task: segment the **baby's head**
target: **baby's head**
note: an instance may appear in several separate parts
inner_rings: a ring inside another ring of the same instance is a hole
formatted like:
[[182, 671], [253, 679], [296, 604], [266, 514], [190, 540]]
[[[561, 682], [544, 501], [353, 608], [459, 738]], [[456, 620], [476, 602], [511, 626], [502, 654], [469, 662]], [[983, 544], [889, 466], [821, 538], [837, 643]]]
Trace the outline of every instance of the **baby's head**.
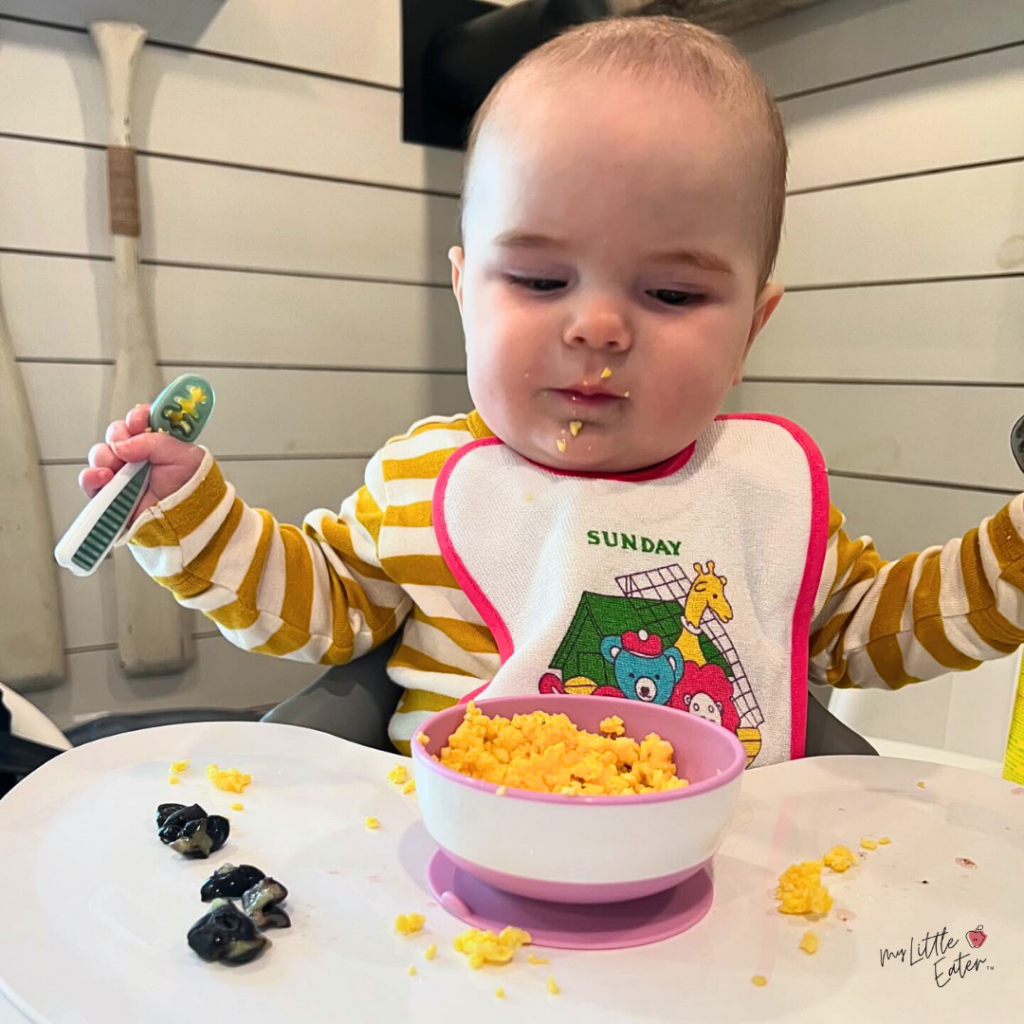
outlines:
[[474, 119], [469, 140], [459, 226], [462, 243], [449, 252], [466, 339], [468, 379], [474, 403], [493, 432], [528, 459], [562, 469], [624, 473], [655, 464], [688, 446], [718, 414], [728, 390], [740, 380], [749, 347], [781, 298], [782, 288], [769, 281], [778, 248], [785, 197], [786, 146], [778, 111], [764, 85], [727, 40], [675, 18], [657, 16], [607, 19], [572, 28], [529, 53], [498, 82]]

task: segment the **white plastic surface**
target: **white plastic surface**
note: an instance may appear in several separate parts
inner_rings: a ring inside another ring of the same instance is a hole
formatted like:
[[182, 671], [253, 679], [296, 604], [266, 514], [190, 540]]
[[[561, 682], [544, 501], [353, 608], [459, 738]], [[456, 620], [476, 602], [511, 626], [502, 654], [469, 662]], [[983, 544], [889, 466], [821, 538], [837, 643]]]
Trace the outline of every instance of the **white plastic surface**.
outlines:
[[[172, 726], [111, 737], [74, 749], [41, 768], [0, 803], [0, 848], [9, 885], [0, 944], [0, 986], [34, 1021], [179, 1024], [184, 999], [211, 1019], [316, 1024], [341, 1020], [442, 1024], [530, 1019], [531, 1024], [654, 1022], [996, 1020], [1021, 994], [1019, 962], [1024, 943], [1024, 890], [1017, 871], [1024, 860], [1024, 789], [975, 772], [905, 760], [869, 757], [813, 758], [745, 772], [736, 816], [713, 864], [716, 899], [708, 916], [689, 932], [647, 948], [595, 953], [535, 950], [552, 964], [532, 967], [520, 951], [512, 965], [471, 970], [450, 943], [463, 927], [431, 901], [424, 872], [435, 846], [423, 829], [416, 800], [385, 780], [397, 758], [311, 730], [255, 722]], [[214, 867], [227, 861], [256, 864], [288, 885], [294, 928], [270, 934], [274, 945], [255, 963], [235, 969], [200, 962], [184, 943], [186, 930], [203, 912], [197, 889]], [[844, 875], [824, 873], [836, 904], [818, 923], [780, 914], [770, 893], [785, 867], [871, 833], [893, 838]], [[153, 813], [158, 802], [197, 801], [233, 820], [229, 844], [206, 862], [187, 861], [157, 841]], [[942, 928], [956, 944], [938, 965], [944, 988], [933, 977], [939, 954], [880, 965], [880, 949], [909, 949]], [[254, 782], [242, 797], [212, 789], [202, 770], [208, 761], [253, 773]], [[987, 936], [980, 970], [947, 981], [944, 974], [980, 923]], [[637, 829], [605, 837], [625, 858], [658, 837]], [[415, 911], [426, 914], [426, 928], [414, 937], [394, 933], [393, 916]], [[193, 762], [180, 787], [167, 785], [168, 763], [182, 757]], [[811, 957], [797, 947], [807, 929], [821, 936], [821, 950]], [[584, 861], [590, 851], [573, 843], [565, 858]], [[562, 989], [557, 997], [545, 990], [549, 973]], [[426, 962], [422, 952], [435, 941], [438, 958]], [[366, 815], [379, 817], [380, 830], [365, 829]], [[750, 984], [755, 973], [769, 978], [764, 989]], [[238, 814], [227, 809], [238, 798], [246, 807]]]

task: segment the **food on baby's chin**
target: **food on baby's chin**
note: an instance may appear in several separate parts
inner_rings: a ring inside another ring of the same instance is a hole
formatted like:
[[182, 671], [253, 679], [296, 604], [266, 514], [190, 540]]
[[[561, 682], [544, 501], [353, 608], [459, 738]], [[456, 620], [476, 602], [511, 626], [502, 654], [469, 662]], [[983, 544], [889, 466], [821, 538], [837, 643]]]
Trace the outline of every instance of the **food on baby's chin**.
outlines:
[[847, 847], [843, 845], [838, 845], [823, 855], [823, 864], [832, 870], [838, 872], [843, 872], [859, 862], [855, 854]]
[[188, 945], [205, 961], [220, 961], [234, 965], [246, 964], [261, 953], [270, 943], [268, 939], [259, 934], [253, 921], [237, 910], [229, 900], [217, 899], [212, 904], [209, 912], [192, 926], [187, 935]]
[[398, 915], [395, 920], [395, 930], [401, 934], [412, 934], [420, 931], [425, 923], [426, 919], [424, 915], [417, 913]]
[[832, 899], [827, 889], [821, 883], [820, 877], [823, 861], [806, 861], [792, 865], [779, 877], [779, 885], [775, 890], [774, 897], [781, 901], [779, 912], [788, 914], [825, 913], [832, 907]]
[[572, 796], [628, 795], [669, 790], [689, 785], [687, 780], [677, 777], [672, 745], [652, 732], [640, 742], [625, 736], [613, 738], [582, 731], [564, 714], [551, 714], [541, 711], [515, 715], [510, 719], [496, 716], [491, 720], [470, 701], [462, 722], [441, 751], [440, 764], [475, 779], [521, 789]]
[[215, 764], [209, 764], [206, 769], [207, 778], [218, 788], [222, 790], [240, 793], [252, 782], [252, 776], [241, 772], [236, 768], [222, 770]]
[[533, 941], [531, 935], [523, 930], [509, 926], [496, 935], [493, 931], [482, 931], [472, 927], [459, 935], [453, 941], [453, 949], [467, 956], [470, 966], [474, 969], [478, 969], [486, 963], [497, 964], [507, 963], [513, 959], [518, 948]]
[[226, 818], [218, 815], [210, 815], [198, 804], [187, 806], [181, 804], [165, 803], [158, 806], [156, 818], [159, 840], [181, 853], [204, 859], [224, 845], [230, 833], [230, 824]]
[[556, 438], [556, 446], [559, 451], [563, 453], [566, 451], [566, 442], [564, 438]]
[[810, 931], [806, 931], [800, 943], [799, 948], [809, 954], [815, 954], [818, 950], [820, 941], [817, 935]]

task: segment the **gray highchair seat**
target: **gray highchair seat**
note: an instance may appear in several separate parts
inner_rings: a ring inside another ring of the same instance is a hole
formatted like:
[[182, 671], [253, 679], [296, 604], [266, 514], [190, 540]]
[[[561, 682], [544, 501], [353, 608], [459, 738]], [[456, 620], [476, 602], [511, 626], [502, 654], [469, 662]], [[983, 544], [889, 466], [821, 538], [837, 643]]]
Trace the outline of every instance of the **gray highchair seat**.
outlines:
[[[278, 705], [265, 715], [260, 721], [296, 725], [325, 731], [356, 743], [391, 753], [397, 753], [387, 734], [388, 723], [398, 704], [402, 691], [386, 674], [386, 663], [397, 641], [397, 637], [351, 663], [331, 668], [299, 693]], [[852, 754], [878, 754], [871, 744], [828, 711], [813, 694], [809, 692], [805, 756]]]

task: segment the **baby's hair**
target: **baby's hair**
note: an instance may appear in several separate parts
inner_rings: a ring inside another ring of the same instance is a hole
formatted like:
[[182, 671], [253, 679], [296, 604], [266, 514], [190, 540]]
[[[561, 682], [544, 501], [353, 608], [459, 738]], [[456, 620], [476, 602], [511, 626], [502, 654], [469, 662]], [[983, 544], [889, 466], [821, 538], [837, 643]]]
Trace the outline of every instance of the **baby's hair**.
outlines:
[[512, 80], [533, 73], [543, 82], [578, 73], [620, 72], [639, 80], [690, 86], [726, 107], [745, 121], [745, 126], [763, 134], [764, 143], [758, 167], [752, 169], [752, 183], [764, 193], [763, 218], [760, 227], [760, 286], [768, 280], [775, 266], [781, 235], [785, 204], [788, 152], [783, 125], [777, 106], [764, 82], [728, 38], [678, 18], [665, 15], [630, 15], [602, 19], [569, 28], [528, 53], [498, 80], [476, 113], [470, 125], [458, 213], [458, 232], [464, 245], [465, 214], [471, 194], [473, 155], [484, 124]]

